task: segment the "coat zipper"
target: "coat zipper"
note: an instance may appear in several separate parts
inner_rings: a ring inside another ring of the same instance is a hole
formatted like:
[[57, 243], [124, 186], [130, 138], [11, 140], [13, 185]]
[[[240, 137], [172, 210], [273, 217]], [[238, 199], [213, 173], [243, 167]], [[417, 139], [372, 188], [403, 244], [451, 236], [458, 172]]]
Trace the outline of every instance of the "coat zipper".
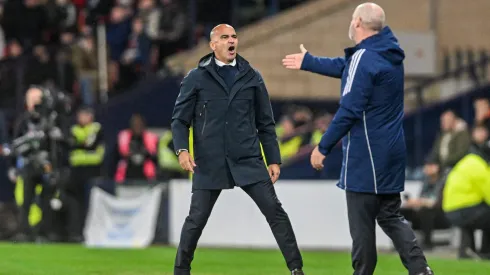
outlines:
[[249, 103], [249, 110], [250, 122], [251, 130], [253, 135], [257, 134], [257, 131], [255, 129], [253, 118], [254, 117], [252, 112], [253, 108], [252, 110], [252, 105], [253, 104]]
[[204, 133], [204, 132], [206, 125], [206, 119], [207, 115], [206, 115], [207, 113], [206, 108], [207, 102], [206, 100], [201, 111], [200, 116], [202, 116], [204, 112], [204, 121], [203, 126], [201, 131], [201, 135], [205, 134]]

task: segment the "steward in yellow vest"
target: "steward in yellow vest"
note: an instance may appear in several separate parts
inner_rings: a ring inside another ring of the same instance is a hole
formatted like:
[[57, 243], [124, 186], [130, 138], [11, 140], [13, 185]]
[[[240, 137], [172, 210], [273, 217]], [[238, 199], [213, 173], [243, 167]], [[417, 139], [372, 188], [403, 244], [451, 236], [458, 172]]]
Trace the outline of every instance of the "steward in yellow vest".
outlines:
[[187, 175], [186, 171], [182, 169], [179, 163], [178, 157], [175, 153], [173, 146], [173, 142], [172, 133], [170, 130], [164, 130], [164, 131], [159, 140], [158, 147], [158, 162], [161, 173], [160, 174], [163, 179], [181, 178], [185, 178]]
[[[482, 242], [481, 253], [486, 254], [490, 254], [490, 168], [489, 164], [490, 160], [490, 139], [489, 130], [482, 126], [477, 126], [473, 131], [473, 140], [474, 144], [467, 155], [458, 162], [456, 164], [448, 175], [443, 194], [443, 209], [451, 223], [467, 232], [472, 232], [477, 229], [483, 230], [483, 238]], [[471, 238], [463, 235], [460, 251], [473, 246]]]
[[71, 127], [71, 148], [69, 161], [71, 168], [71, 180], [67, 183], [66, 190], [66, 195], [72, 197], [80, 210], [77, 214], [77, 218], [70, 219], [72, 223], [77, 223], [68, 225], [73, 232], [69, 233], [81, 236], [87, 210], [88, 206], [88, 199], [89, 181], [94, 178], [99, 177], [101, 173], [101, 168], [104, 158], [105, 150], [102, 127], [99, 123], [94, 122], [94, 112], [89, 108], [83, 108], [78, 111], [77, 116], [78, 123]]

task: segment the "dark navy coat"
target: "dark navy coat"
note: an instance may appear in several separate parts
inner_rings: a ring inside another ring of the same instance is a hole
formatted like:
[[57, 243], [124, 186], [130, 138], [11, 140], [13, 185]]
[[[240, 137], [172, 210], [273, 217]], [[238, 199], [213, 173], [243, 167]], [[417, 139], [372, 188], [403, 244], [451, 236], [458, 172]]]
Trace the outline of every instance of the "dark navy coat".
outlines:
[[328, 154], [338, 141], [342, 138], [344, 156], [339, 187], [349, 191], [382, 194], [392, 194], [404, 191], [406, 156], [406, 150], [403, 127], [404, 105], [404, 69], [403, 62], [405, 55], [389, 27], [385, 27], [382, 31], [377, 34], [365, 39], [354, 47], [345, 49], [345, 57], [333, 58], [326, 58], [316, 57], [306, 54], [302, 65], [302, 69], [341, 79], [341, 95], [340, 106], [330, 125], [319, 144], [319, 150], [324, 154]]
[[[238, 74], [233, 85], [229, 88], [217, 72], [214, 56], [211, 52], [200, 60], [198, 67], [190, 71], [181, 83], [181, 89], [176, 101], [172, 118], [172, 129], [174, 146], [175, 150], [184, 149], [189, 149], [189, 126], [193, 127], [194, 156], [197, 167], [194, 168], [193, 189], [228, 189], [237, 186], [242, 186], [270, 180], [265, 162], [269, 165], [281, 163], [280, 154], [275, 129], [275, 123], [268, 93], [260, 73], [249, 65], [245, 59], [237, 55]], [[262, 144], [266, 161], [262, 156], [260, 144]]]

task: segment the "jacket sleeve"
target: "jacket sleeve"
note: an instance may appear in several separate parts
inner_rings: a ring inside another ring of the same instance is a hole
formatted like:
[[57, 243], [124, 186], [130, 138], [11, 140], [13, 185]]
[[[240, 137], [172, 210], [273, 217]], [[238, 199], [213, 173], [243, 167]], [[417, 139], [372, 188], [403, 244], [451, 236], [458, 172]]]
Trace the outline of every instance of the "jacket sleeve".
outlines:
[[325, 155], [329, 154], [333, 147], [346, 135], [356, 122], [362, 119], [373, 91], [373, 79], [375, 74], [372, 68], [373, 59], [370, 55], [371, 53], [367, 52], [363, 49], [356, 52], [353, 56], [349, 71], [350, 72], [343, 90], [339, 108], [326, 132], [322, 137], [319, 146], [320, 152]]
[[332, 58], [324, 57], [318, 57], [314, 56], [307, 52], [304, 57], [301, 67], [301, 70], [307, 71], [319, 74], [336, 78], [341, 78], [346, 63], [343, 57]]
[[256, 91], [255, 102], [255, 122], [258, 132], [259, 139], [262, 145], [267, 164], [267, 165], [274, 164], [281, 164], [281, 157], [275, 129], [275, 122], [269, 96], [263, 79], [259, 72], [255, 72], [259, 75], [259, 87]]
[[185, 149], [189, 150], [189, 128], [192, 122], [196, 101], [197, 69], [192, 69], [182, 81], [179, 94], [174, 107], [171, 126], [174, 146], [175, 150]]
[[455, 146], [450, 151], [448, 155], [446, 160], [442, 163], [442, 166], [449, 166], [449, 167], [453, 166], [466, 155], [471, 145], [471, 137], [469, 131], [465, 130], [461, 130], [455, 137]]

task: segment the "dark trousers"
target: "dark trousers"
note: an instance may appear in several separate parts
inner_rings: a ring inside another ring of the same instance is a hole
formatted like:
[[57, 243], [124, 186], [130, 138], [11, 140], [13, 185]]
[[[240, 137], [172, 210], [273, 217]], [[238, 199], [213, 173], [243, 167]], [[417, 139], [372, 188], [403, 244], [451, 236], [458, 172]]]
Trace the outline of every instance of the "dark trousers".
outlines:
[[53, 211], [51, 207], [50, 202], [53, 197], [55, 192], [55, 188], [47, 184], [43, 184], [43, 180], [40, 173], [36, 171], [30, 166], [26, 166], [22, 172], [23, 184], [23, 202], [20, 213], [21, 232], [29, 236], [33, 236], [32, 230], [29, 224], [29, 216], [31, 205], [36, 202], [36, 188], [38, 185], [42, 185], [42, 191], [40, 195], [40, 200], [37, 202], [40, 206], [42, 213], [42, 219], [40, 222], [38, 235], [46, 237], [52, 232], [51, 228]]
[[[270, 226], [276, 240], [290, 270], [301, 268], [303, 264], [302, 259], [290, 221], [280, 202], [277, 197], [272, 183], [270, 181], [263, 183], [258, 183], [241, 188], [252, 198], [263, 214]], [[185, 221], [183, 226], [179, 245], [175, 262], [175, 275], [186, 275], [190, 274], [191, 264], [198, 241], [205, 226], [221, 190], [194, 190], [192, 196], [189, 214]]]
[[483, 231], [482, 241], [480, 253], [485, 254], [490, 254], [490, 205], [483, 203], [478, 205], [446, 213], [447, 218], [456, 226], [460, 227], [462, 231], [461, 242], [459, 250], [460, 255], [465, 253], [465, 248], [470, 248], [475, 251], [474, 236], [474, 230], [479, 229]]
[[376, 220], [382, 229], [392, 240], [399, 254], [403, 264], [408, 270], [410, 274], [418, 274], [425, 271], [428, 265], [422, 250], [417, 244], [416, 238], [409, 224], [400, 213], [400, 209], [401, 203], [400, 194], [384, 195], [380, 195], [364, 193], [346, 192], [350, 233], [353, 240], [352, 255], [352, 266], [355, 271], [353, 275], [373, 275], [377, 262], [376, 238], [375, 234]]
[[66, 185], [65, 192], [67, 199], [70, 203], [70, 208], [66, 210], [69, 212], [68, 227], [69, 235], [72, 237], [82, 236], [88, 207], [88, 202], [86, 190], [90, 180], [96, 177], [100, 174], [100, 166], [81, 166], [79, 167], [72, 167], [70, 180]]
[[445, 214], [441, 208], [428, 208], [424, 207], [419, 209], [412, 209], [402, 208], [401, 213], [406, 219], [412, 223], [412, 228], [415, 230], [421, 230], [423, 237], [422, 244], [426, 247], [433, 247], [432, 236], [432, 232], [436, 229], [443, 229], [452, 228], [450, 223], [445, 216]]

